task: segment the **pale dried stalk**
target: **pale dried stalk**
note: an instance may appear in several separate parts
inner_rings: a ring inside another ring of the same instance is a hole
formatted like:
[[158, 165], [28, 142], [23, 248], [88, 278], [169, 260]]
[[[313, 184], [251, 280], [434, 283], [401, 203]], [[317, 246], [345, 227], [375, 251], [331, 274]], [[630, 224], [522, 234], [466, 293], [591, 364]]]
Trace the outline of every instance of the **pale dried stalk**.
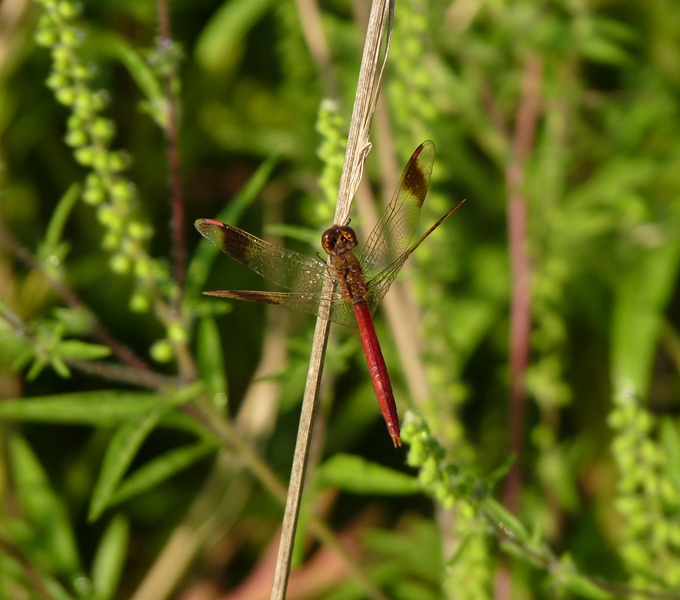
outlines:
[[[391, 285], [390, 292], [382, 301], [381, 307], [388, 320], [412, 403], [411, 405], [420, 406], [430, 398], [430, 388], [421, 354], [422, 346], [419, 334], [421, 316], [411, 290], [403, 281], [397, 280]], [[380, 99], [377, 104], [373, 124], [373, 135], [377, 142], [379, 171], [381, 175], [382, 187], [386, 205], [390, 198], [390, 193], [395, 189], [400, 174], [396, 160], [392, 128], [385, 99]], [[359, 226], [362, 239], [368, 239], [373, 226], [379, 219], [377, 203], [369, 184], [362, 180], [356, 195], [359, 213], [362, 217]], [[357, 4], [357, 11], [359, 23], [366, 23], [368, 19], [368, 10], [364, 15], [363, 4]]]
[[[372, 119], [376, 108], [381, 80], [389, 49], [394, 5], [395, 0], [376, 0], [372, 6], [367, 33], [351, 123], [348, 138], [345, 161], [341, 177], [335, 216], [335, 224], [346, 225], [349, 221], [349, 215], [352, 201], [362, 177], [364, 164], [370, 148], [369, 135]], [[382, 67], [378, 69], [383, 36], [387, 32]]]
[[[365, 159], [370, 149], [369, 134], [371, 122], [377, 101], [382, 74], [389, 47], [394, 0], [376, 0], [372, 5], [347, 145], [346, 156], [341, 178], [334, 223], [343, 225], [348, 223], [352, 200], [361, 180]], [[316, 404], [330, 325], [330, 307], [322, 304], [316, 326], [293, 463], [271, 596], [271, 600], [284, 600], [286, 593], [294, 540], [298, 517]], [[375, 599], [383, 596], [359, 569], [352, 574], [359, 579]], [[329, 276], [325, 282], [323, 293], [330, 294], [333, 290], [333, 283]], [[382, 66], [378, 69], [384, 33], [387, 37]]]

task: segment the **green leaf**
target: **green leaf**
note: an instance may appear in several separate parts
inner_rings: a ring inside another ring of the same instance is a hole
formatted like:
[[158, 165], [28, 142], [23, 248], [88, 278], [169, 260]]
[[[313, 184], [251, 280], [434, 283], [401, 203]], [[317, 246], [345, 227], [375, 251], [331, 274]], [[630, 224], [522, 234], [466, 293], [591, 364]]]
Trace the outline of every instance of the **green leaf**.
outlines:
[[63, 258], [63, 252], [58, 252], [57, 249], [60, 243], [64, 227], [72, 211], [79, 199], [83, 187], [78, 183], [73, 183], [64, 194], [59, 201], [51, 217], [45, 237], [44, 241], [38, 253], [43, 259], [53, 254], [57, 254], [61, 258]]
[[634, 29], [625, 25], [620, 21], [599, 17], [591, 20], [587, 33], [578, 39], [577, 46], [582, 56], [596, 62], [618, 66], [624, 65], [631, 61], [632, 54], [625, 48], [624, 44], [632, 45], [637, 43], [637, 35]]
[[50, 363], [55, 372], [61, 377], [68, 380], [71, 376], [70, 370], [63, 360], [58, 356], [53, 356], [50, 361]]
[[55, 350], [55, 354], [66, 360], [94, 360], [107, 357], [112, 353], [108, 346], [89, 343], [76, 340], [66, 340], [58, 344]]
[[202, 389], [202, 384], [198, 383], [178, 390], [175, 394], [160, 398], [151, 409], [119, 427], [109, 444], [103, 463], [102, 468], [91, 499], [88, 517], [90, 521], [96, 520], [110, 503], [118, 484], [134, 458], [140, 446], [159, 421], [162, 416], [175, 406], [184, 402], [191, 398]]
[[216, 442], [204, 441], [195, 444], [182, 447], [168, 452], [159, 457], [148, 462], [133, 473], [122, 482], [117, 491], [110, 500], [109, 505], [118, 504], [130, 498], [156, 486], [207, 455], [217, 450], [219, 446]]
[[138, 51], [133, 48], [125, 38], [117, 36], [110, 36], [110, 40], [116, 53], [136, 82], [146, 97], [152, 105], [162, 105], [165, 101], [165, 96], [163, 89], [150, 66], [139, 53]]
[[46, 359], [40, 357], [35, 359], [30, 368], [25, 378], [29, 381], [34, 381], [39, 375], [48, 363]]
[[95, 485], [90, 504], [88, 519], [91, 522], [95, 521], [110, 504], [118, 484], [129, 467], [143, 442], [156, 425], [160, 417], [167, 407], [161, 406], [152, 409], [146, 414], [140, 416], [118, 428], [109, 444], [98, 479]]
[[220, 335], [214, 318], [210, 315], [204, 315], [200, 320], [199, 324], [197, 344], [197, 359], [201, 376], [206, 384], [210, 396], [215, 400], [221, 397], [227, 399], [227, 385], [225, 373], [225, 366]]
[[346, 454], [336, 454], [319, 467], [316, 474], [316, 484], [321, 487], [337, 487], [344, 490], [359, 494], [405, 495], [417, 493], [422, 490], [417, 478], [366, 460], [358, 456]]
[[618, 65], [623, 65], [630, 60], [630, 55], [622, 48], [617, 44], [610, 41], [603, 37], [593, 35], [582, 39], [579, 45], [580, 54], [587, 59], [603, 64]]
[[610, 593], [593, 582], [584, 576], [575, 573], [568, 575], [562, 585], [567, 588], [579, 598], [587, 598], [595, 600], [604, 600], [615, 597]]
[[529, 542], [530, 538], [529, 532], [525, 527], [522, 522], [518, 519], [504, 507], [494, 499], [489, 497], [483, 501], [483, 505], [487, 513], [497, 526], [501, 528], [505, 534], [511, 537], [515, 537], [522, 542]]
[[449, 568], [455, 566], [462, 557], [469, 546], [474, 537], [480, 534], [474, 533], [469, 533], [462, 538], [457, 544], [456, 549], [453, 555], [446, 562], [446, 567]]
[[616, 299], [612, 325], [612, 336], [611, 367], [615, 384], [642, 399], [646, 396], [652, 374], [652, 367], [656, 351], [664, 311], [674, 287], [680, 263], [680, 236], [673, 232], [667, 230], [665, 243], [660, 247], [639, 253], [634, 263], [621, 274], [622, 279]]
[[129, 537], [129, 527], [127, 521], [119, 515], [112, 519], [103, 536], [93, 558], [92, 573], [93, 590], [98, 600], [109, 600], [114, 598], [124, 567]]
[[568, 553], [560, 557], [560, 567], [554, 571], [561, 580], [561, 585], [577, 595], [578, 598], [587, 598], [595, 600], [603, 600], [614, 597], [610, 593], [596, 584], [585, 576], [578, 573], [571, 557]]
[[148, 412], [151, 408], [160, 402], [163, 397], [152, 393], [134, 392], [111, 390], [77, 393], [21, 399], [6, 400], [0, 403], [0, 418], [39, 422], [79, 424], [86, 424], [100, 426], [108, 426], [115, 425]]
[[498, 466], [494, 470], [487, 478], [487, 484], [489, 490], [493, 489], [497, 483], [505, 477], [510, 470], [512, 466], [516, 461], [516, 454], [512, 453]]
[[35, 536], [32, 544], [23, 548], [23, 552], [31, 560], [43, 565], [46, 570], [55, 572], [64, 577], [72, 580], [83, 575], [80, 567], [75, 540], [66, 508], [51, 488], [46, 474], [29, 445], [20, 436], [16, 435], [9, 439], [9, 454], [13, 478], [23, 513], [33, 529]]
[[273, 2], [272, 0], [233, 0], [224, 3], [204, 29], [196, 43], [195, 57], [198, 63], [208, 70], [224, 72], [234, 64], [238, 55], [238, 49], [243, 42], [248, 32], [264, 15], [269, 9]]

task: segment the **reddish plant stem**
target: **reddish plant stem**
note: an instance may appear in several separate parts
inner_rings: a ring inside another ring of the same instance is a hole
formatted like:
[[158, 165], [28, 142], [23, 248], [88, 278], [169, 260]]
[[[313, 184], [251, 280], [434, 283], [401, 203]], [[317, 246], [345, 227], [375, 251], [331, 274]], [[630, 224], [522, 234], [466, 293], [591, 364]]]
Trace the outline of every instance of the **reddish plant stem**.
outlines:
[[[176, 77], [174, 62], [164, 74], [164, 87], [167, 100], [167, 111], [166, 142], [168, 156], [170, 197], [172, 216], [171, 221], [171, 231], [173, 242], [174, 274], [175, 280], [181, 292], [184, 288], [186, 267], [186, 248], [184, 204], [181, 181], [181, 162], [178, 142], [179, 132], [177, 95], [173, 92], [173, 81]], [[170, 17], [167, 0], [157, 0], [157, 7], [159, 18], [159, 49], [161, 53], [166, 52], [172, 45], [172, 39]], [[182, 300], [178, 297], [178, 304]]]
[[529, 359], [531, 320], [531, 268], [527, 245], [527, 206], [523, 191], [525, 179], [525, 166], [532, 149], [540, 106], [542, 71], [542, 62], [536, 54], [530, 54], [527, 58], [524, 73], [521, 99], [517, 114], [512, 156], [506, 171], [506, 183], [508, 195], [508, 238], [512, 279], [512, 292], [510, 318], [510, 418], [509, 449], [518, 457], [506, 478], [504, 490], [504, 505], [513, 512], [517, 512], [522, 481], [521, 474], [521, 457], [526, 407], [526, 396], [525, 377]]
[[4, 227], [0, 224], [0, 242], [22, 262], [28, 267], [41, 273], [49, 283], [55, 293], [63, 299], [65, 303], [75, 310], [85, 310], [93, 323], [93, 337], [103, 344], [109, 347], [114, 354], [122, 361], [134, 369], [150, 376], [154, 374], [153, 370], [131, 350], [122, 344], [111, 335], [92, 312], [87, 308], [73, 291], [65, 285], [63, 281], [48, 272], [40, 262], [31, 253], [18, 243]]

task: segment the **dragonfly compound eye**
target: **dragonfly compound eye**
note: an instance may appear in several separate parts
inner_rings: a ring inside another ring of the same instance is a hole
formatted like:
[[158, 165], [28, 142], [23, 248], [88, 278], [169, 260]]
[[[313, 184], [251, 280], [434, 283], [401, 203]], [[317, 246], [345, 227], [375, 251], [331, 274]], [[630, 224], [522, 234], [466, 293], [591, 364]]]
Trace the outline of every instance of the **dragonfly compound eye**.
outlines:
[[357, 246], [357, 241], [355, 233], [352, 228], [345, 226], [335, 226], [328, 229], [322, 234], [322, 246], [327, 253], [336, 253], [341, 252], [344, 250], [351, 249]]

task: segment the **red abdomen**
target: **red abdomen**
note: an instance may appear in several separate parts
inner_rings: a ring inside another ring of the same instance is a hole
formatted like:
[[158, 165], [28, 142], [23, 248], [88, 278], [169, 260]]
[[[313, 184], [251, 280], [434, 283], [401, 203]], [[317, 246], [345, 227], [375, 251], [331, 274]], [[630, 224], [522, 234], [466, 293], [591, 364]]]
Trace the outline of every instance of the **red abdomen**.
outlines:
[[365, 301], [353, 305], [359, 329], [370, 374], [379, 405], [395, 447], [401, 446], [399, 421], [394, 397], [387, 369], [377, 337], [368, 305]]

